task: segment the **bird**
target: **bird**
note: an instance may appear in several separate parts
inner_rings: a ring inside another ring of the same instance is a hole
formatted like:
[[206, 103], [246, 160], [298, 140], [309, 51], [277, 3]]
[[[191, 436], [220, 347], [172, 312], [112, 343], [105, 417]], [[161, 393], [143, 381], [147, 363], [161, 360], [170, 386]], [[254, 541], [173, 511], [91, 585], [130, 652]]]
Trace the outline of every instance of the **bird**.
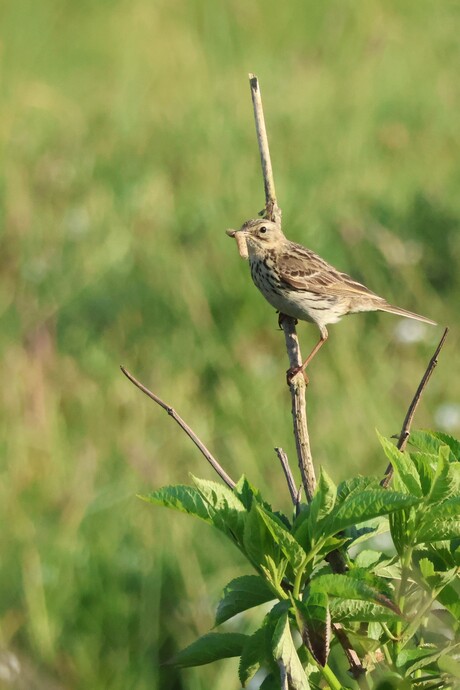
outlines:
[[284, 234], [279, 223], [264, 219], [252, 219], [245, 222], [239, 230], [227, 229], [227, 234], [236, 239], [241, 256], [248, 259], [253, 282], [265, 298], [279, 313], [296, 319], [314, 323], [320, 331], [320, 339], [301, 366], [288, 370], [288, 382], [299, 372], [304, 371], [329, 337], [327, 325], [335, 323], [348, 314], [371, 311], [381, 311], [416, 320], [432, 325], [437, 325], [435, 321], [392, 304], [346, 274], [338, 270], [311, 250], [300, 244], [290, 241]]

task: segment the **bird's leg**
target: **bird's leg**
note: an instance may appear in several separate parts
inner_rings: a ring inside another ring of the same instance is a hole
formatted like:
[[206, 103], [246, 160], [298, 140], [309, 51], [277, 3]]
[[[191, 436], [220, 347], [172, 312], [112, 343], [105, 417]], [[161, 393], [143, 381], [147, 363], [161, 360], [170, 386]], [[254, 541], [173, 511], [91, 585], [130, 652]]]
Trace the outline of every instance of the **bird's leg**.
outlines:
[[321, 348], [328, 338], [328, 331], [324, 326], [321, 330], [321, 335], [320, 339], [301, 366], [293, 367], [287, 371], [287, 380], [289, 385], [293, 377], [299, 373], [303, 372], [306, 383], [308, 386], [309, 381], [308, 377], [305, 371], [306, 368]]

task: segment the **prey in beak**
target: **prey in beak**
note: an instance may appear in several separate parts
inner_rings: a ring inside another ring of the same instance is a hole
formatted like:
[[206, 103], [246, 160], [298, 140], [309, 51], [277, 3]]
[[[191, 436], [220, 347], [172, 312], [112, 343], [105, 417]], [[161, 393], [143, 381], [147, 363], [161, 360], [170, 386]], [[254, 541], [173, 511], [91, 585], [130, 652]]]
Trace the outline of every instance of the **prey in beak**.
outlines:
[[230, 237], [234, 238], [236, 241], [240, 257], [246, 260], [248, 259], [248, 251], [246, 239], [245, 234], [242, 230], [227, 229], [226, 234]]

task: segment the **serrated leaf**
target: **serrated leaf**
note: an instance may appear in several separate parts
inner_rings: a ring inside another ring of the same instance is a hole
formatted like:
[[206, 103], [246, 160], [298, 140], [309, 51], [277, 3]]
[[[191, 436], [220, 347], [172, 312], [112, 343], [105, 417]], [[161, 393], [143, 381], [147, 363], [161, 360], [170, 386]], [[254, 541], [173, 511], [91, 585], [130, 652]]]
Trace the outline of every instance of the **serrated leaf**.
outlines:
[[434, 436], [441, 441], [441, 442], [449, 447], [454, 457], [458, 461], [460, 461], [460, 441], [449, 435], [443, 432], [436, 431], [431, 433]]
[[396, 476], [398, 476], [400, 481], [405, 488], [408, 494], [420, 497], [423, 495], [421, 483], [416, 466], [412, 461], [408, 454], [399, 450], [394, 444], [383, 436], [377, 430], [377, 435], [385, 453], [392, 465]]
[[222, 598], [219, 602], [216, 613], [215, 625], [218, 625], [231, 618], [241, 612], [259, 605], [275, 598], [274, 594], [263, 579], [259, 576], [248, 575], [237, 578], [228, 583], [224, 589]]
[[224, 485], [213, 481], [200, 479], [191, 475], [194, 483], [197, 489], [203, 498], [221, 519], [227, 529], [231, 530], [241, 543], [242, 540], [244, 523], [247, 512], [243, 504], [231, 489]]
[[387, 597], [391, 597], [392, 593], [392, 589], [386, 580], [376, 575], [373, 571], [355, 565], [347, 572], [347, 576], [351, 578], [365, 583]]
[[213, 662], [217, 660], [231, 657], [240, 656], [247, 640], [248, 636], [240, 633], [208, 633], [197, 640], [183, 650], [176, 654], [169, 663], [181, 668], [203, 665]]
[[326, 665], [330, 649], [331, 627], [331, 618], [329, 610], [329, 603], [327, 595], [322, 592], [311, 593], [302, 601], [295, 600], [295, 605], [300, 616], [302, 623], [301, 635], [304, 642], [307, 646], [316, 661], [323, 667]]
[[184, 485], [176, 485], [163, 487], [146, 495], [138, 496], [143, 500], [153, 504], [175, 509], [181, 512], [193, 515], [213, 525], [213, 520], [214, 512], [195, 487]]
[[427, 499], [427, 504], [433, 504], [448, 498], [452, 495], [452, 477], [449, 472], [449, 461], [448, 456], [450, 451], [447, 446], [441, 446], [438, 451], [438, 456], [435, 467], [435, 471], [432, 483], [432, 486]]
[[452, 441], [455, 449], [459, 443], [447, 435], [438, 432], [424, 431], [412, 431], [410, 435], [409, 442], [423, 452], [430, 454], [438, 455], [439, 448], [442, 446], [448, 446], [450, 451], [449, 456], [449, 460], [454, 461], [459, 459], [459, 456], [452, 450], [451, 445]]
[[292, 533], [297, 542], [299, 543], [306, 552], [309, 552], [311, 548], [312, 532], [310, 517], [310, 504], [303, 504], [301, 507], [301, 511], [295, 520], [292, 529]]
[[259, 489], [258, 489], [251, 484], [245, 475], [242, 475], [235, 486], [234, 493], [243, 504], [248, 512], [250, 509], [254, 498], [260, 503], [265, 505], [267, 508], [272, 509], [264, 500]]
[[335, 484], [323, 468], [321, 468], [320, 477], [315, 494], [310, 504], [310, 522], [313, 534], [316, 535], [316, 527], [331, 511], [335, 505], [337, 490]]
[[421, 498], [379, 488], [368, 490], [353, 494], [338, 507], [334, 508], [333, 512], [322, 522], [322, 532], [323, 536], [331, 536], [352, 525], [359, 523], [409, 507], [420, 503]]
[[239, 664], [239, 668], [238, 672], [240, 681], [243, 687], [250, 681], [260, 668], [266, 661], [266, 627], [261, 627], [247, 639], [242, 652]]
[[409, 455], [417, 470], [419, 476], [423, 494], [425, 496], [430, 493], [434, 477], [436, 467], [438, 459], [438, 455], [430, 454], [420, 451], [415, 452], [411, 451]]
[[400, 620], [400, 617], [392, 610], [383, 606], [368, 601], [343, 599], [331, 599], [330, 606], [331, 617], [334, 622], [350, 623], [353, 622], [369, 622], [378, 623], [383, 622], [390, 623]]
[[273, 537], [261, 515], [257, 502], [253, 501], [251, 508], [246, 518], [244, 527], [243, 540], [244, 549], [249, 559], [259, 570], [267, 565], [267, 559], [270, 558], [277, 567], [281, 559], [281, 549], [276, 543]]
[[278, 521], [274, 515], [269, 513], [264, 507], [258, 505], [256, 508], [275, 542], [280, 548], [295, 571], [302, 566], [306, 558], [306, 553], [297, 541], [281, 522]]
[[310, 690], [310, 686], [305, 672], [299, 659], [291, 634], [287, 610], [278, 620], [273, 637], [273, 654], [276, 661], [281, 662], [285, 670], [288, 679], [289, 687], [293, 690]]
[[337, 506], [345, 501], [349, 496], [368, 490], [375, 488], [379, 488], [380, 483], [380, 479], [375, 477], [370, 477], [358, 476], [343, 481], [337, 486], [336, 503]]
[[415, 543], [434, 542], [448, 540], [460, 537], [460, 496], [457, 496], [431, 507], [422, 520], [417, 530], [415, 537]]
[[355, 579], [347, 574], [333, 574], [331, 575], [321, 575], [313, 579], [310, 584], [310, 592], [323, 592], [331, 596], [338, 597], [344, 599], [353, 599], [369, 601], [376, 603], [389, 608], [399, 615], [399, 608], [384, 594], [374, 587], [361, 580]]
[[460, 537], [460, 518], [455, 519], [437, 519], [432, 521], [431, 524], [424, 524], [422, 529], [417, 532], [415, 544], [427, 543], [446, 540], [447, 539], [454, 539]]

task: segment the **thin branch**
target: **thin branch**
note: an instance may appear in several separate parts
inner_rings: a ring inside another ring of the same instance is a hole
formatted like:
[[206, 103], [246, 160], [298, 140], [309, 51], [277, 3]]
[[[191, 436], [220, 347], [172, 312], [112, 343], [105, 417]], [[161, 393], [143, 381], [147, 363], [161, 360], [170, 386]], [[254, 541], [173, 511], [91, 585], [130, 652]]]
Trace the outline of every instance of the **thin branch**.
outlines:
[[355, 679], [357, 681], [361, 688], [369, 688], [365, 678], [366, 674], [366, 670], [362, 665], [358, 655], [353, 648], [343, 627], [340, 623], [333, 623], [331, 627], [344, 650], [350, 665], [350, 671]]
[[127, 371], [125, 367], [121, 366], [121, 370], [124, 374], [131, 382], [151, 399], [161, 407], [172, 417], [198, 448], [222, 480], [226, 483], [229, 488], [233, 490], [236, 485], [233, 481], [206, 447], [193, 431], [171, 406], [167, 404], [142, 384], [131, 374]]
[[[291, 406], [299, 468], [306, 497], [309, 503], [312, 499], [316, 488], [316, 479], [312, 456], [307, 422], [306, 405], [306, 383], [302, 373], [290, 378], [289, 385], [291, 396]], [[280, 325], [284, 332], [287, 352], [291, 369], [302, 365], [302, 357], [294, 319], [284, 315], [280, 320]]]
[[284, 472], [288, 487], [292, 502], [295, 507], [298, 505], [298, 492], [292, 473], [287, 456], [283, 449], [277, 446], [274, 450], [275, 450]]
[[268, 219], [277, 222], [281, 222], [281, 211], [278, 206], [277, 202], [272, 168], [269, 148], [259, 84], [257, 76], [250, 72], [249, 77], [253, 105], [256, 130], [264, 182], [265, 195], [266, 205], [265, 214]]
[[[413, 420], [418, 406], [425, 388], [438, 362], [438, 357], [444, 345], [449, 329], [445, 328], [443, 335], [432, 357], [429, 362], [426, 370], [422, 378], [406, 414], [397, 445], [397, 448], [402, 452], [405, 448], [408, 441]], [[386, 470], [384, 477], [381, 482], [381, 486], [385, 488], [389, 485], [393, 474], [393, 468], [390, 462]]]

